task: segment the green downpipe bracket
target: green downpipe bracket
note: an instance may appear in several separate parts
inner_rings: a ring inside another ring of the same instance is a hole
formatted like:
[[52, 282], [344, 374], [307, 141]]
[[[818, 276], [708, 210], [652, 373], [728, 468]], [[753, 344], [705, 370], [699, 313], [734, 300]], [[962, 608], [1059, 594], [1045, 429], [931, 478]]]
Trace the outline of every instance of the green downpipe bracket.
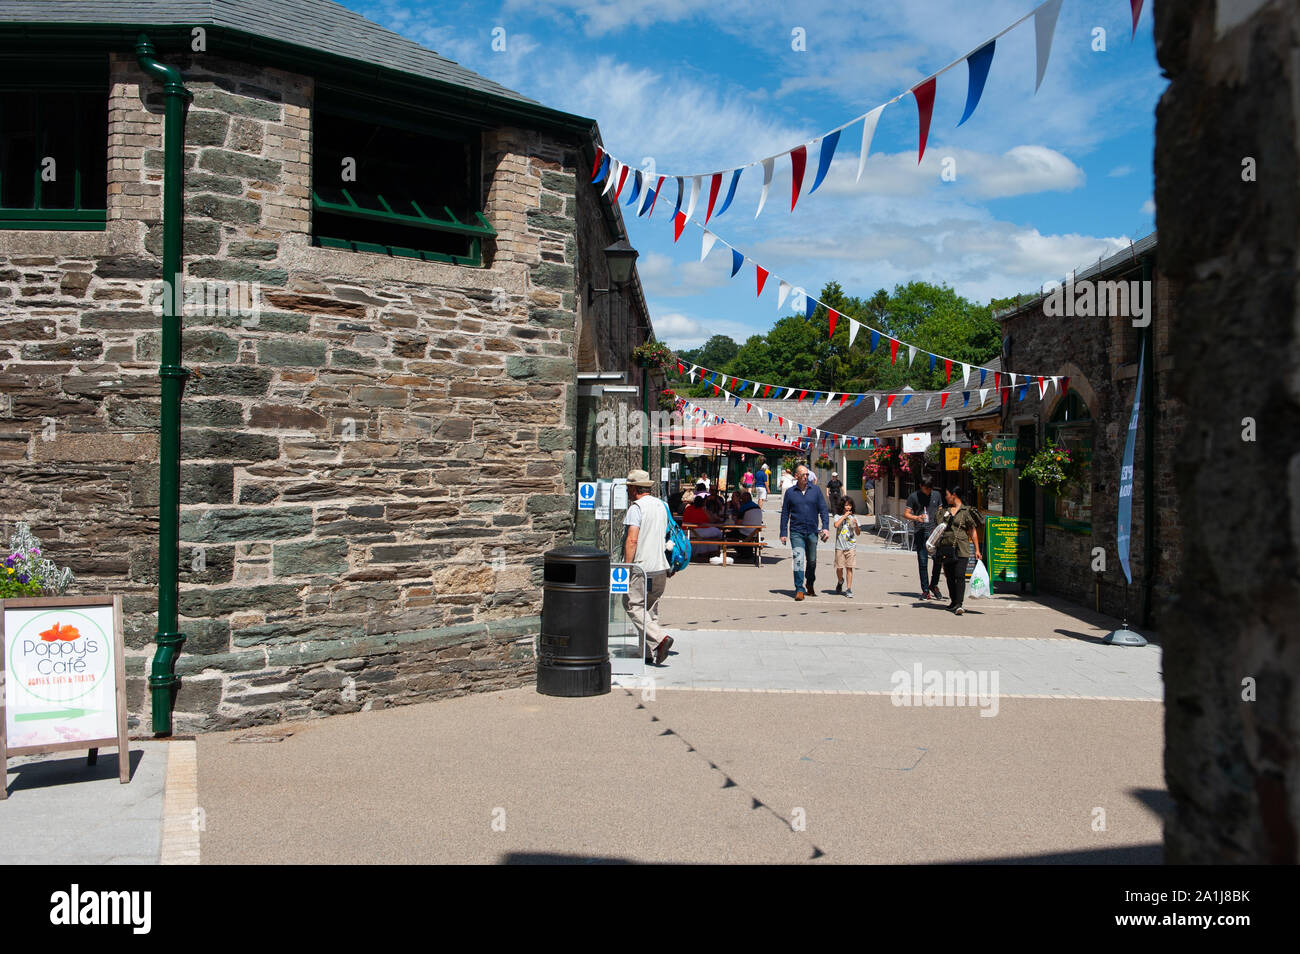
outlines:
[[137, 39], [136, 52], [139, 65], [146, 74], [162, 82], [165, 98], [163, 216], [163, 270], [164, 292], [160, 369], [161, 399], [159, 505], [157, 647], [148, 681], [152, 703], [153, 732], [158, 736], [171, 735], [173, 704], [180, 681], [174, 671], [185, 637], [178, 629], [181, 395], [189, 372], [181, 366], [181, 340], [183, 189], [184, 127], [187, 104], [192, 97], [178, 69], [161, 64], [154, 56], [154, 47], [144, 33]]
[[643, 366], [642, 371], [642, 387], [644, 419], [648, 426], [643, 433], [642, 454], [642, 469], [649, 472], [649, 430], [649, 388], [648, 368]]

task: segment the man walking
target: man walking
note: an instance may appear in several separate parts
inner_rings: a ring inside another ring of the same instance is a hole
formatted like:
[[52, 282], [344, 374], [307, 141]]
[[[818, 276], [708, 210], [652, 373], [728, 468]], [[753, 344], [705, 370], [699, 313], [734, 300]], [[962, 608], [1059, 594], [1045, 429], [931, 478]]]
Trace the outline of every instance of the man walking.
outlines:
[[625, 536], [623, 562], [636, 564], [644, 570], [644, 574], [632, 574], [624, 603], [628, 618], [645, 641], [646, 662], [661, 665], [667, 656], [674, 639], [664, 633], [657, 614], [658, 603], [665, 590], [669, 562], [666, 555], [667, 531], [667, 507], [649, 492], [652, 485], [648, 472], [634, 469], [628, 475], [626, 483], [629, 497], [629, 504], [624, 518]]
[[964, 614], [965, 569], [969, 561], [973, 545], [976, 558], [981, 559], [978, 535], [978, 523], [974, 515], [962, 502], [959, 488], [952, 488], [944, 492], [947, 508], [938, 520], [946, 525], [946, 530], [940, 538], [935, 555], [942, 559], [950, 594], [949, 608], [959, 616]]
[[922, 599], [942, 598], [937, 586], [942, 568], [941, 562], [937, 556], [927, 584], [928, 552], [925, 545], [929, 535], [933, 532], [938, 512], [943, 505], [940, 494], [932, 488], [932, 478], [923, 476], [916, 491], [907, 498], [904, 513], [905, 519], [912, 523], [913, 537], [913, 547], [917, 553]]
[[761, 508], [767, 496], [769, 474], [768, 465], [764, 463], [757, 470], [754, 475], [754, 498]]
[[802, 601], [805, 597], [805, 574], [808, 596], [816, 596], [815, 581], [817, 546], [818, 539], [827, 540], [830, 535], [829, 512], [825, 498], [819, 488], [809, 483], [809, 468], [800, 464], [796, 470], [796, 483], [783, 494], [780, 524], [780, 540], [783, 545], [789, 540], [793, 553], [795, 600]]

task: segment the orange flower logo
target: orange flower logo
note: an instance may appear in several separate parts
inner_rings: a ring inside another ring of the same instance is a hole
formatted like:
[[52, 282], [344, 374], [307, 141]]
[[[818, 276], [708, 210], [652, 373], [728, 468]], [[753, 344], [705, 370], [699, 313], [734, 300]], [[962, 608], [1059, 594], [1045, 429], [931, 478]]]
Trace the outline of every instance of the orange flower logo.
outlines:
[[81, 635], [77, 629], [71, 625], [67, 625], [56, 622], [52, 628], [40, 633], [40, 638], [44, 641], [48, 642], [63, 641], [72, 641], [78, 639]]

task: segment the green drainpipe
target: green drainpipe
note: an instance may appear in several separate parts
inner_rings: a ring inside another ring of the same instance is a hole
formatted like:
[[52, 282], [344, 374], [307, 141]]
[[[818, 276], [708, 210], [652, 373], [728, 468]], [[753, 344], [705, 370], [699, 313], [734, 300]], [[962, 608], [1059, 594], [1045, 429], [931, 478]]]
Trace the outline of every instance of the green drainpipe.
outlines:
[[160, 737], [172, 733], [172, 709], [179, 680], [174, 670], [185, 636], [178, 631], [180, 473], [180, 400], [188, 372], [180, 366], [182, 281], [183, 171], [185, 111], [192, 94], [184, 87], [180, 71], [154, 59], [154, 48], [147, 36], [141, 33], [135, 46], [140, 69], [163, 83], [165, 97], [163, 219], [163, 276], [166, 292], [163, 307], [160, 375], [161, 383], [161, 415], [160, 442], [157, 648], [148, 682], [152, 700], [153, 732]]
[[[642, 367], [642, 384], [644, 421], [649, 424], [649, 388], [648, 367]], [[642, 469], [649, 472], [649, 426], [643, 431], [642, 460]]]

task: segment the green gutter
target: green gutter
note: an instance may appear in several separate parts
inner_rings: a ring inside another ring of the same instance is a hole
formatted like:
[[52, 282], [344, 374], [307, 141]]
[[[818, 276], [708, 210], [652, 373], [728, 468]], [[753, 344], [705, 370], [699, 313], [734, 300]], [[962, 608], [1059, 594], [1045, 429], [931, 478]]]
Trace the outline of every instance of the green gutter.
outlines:
[[161, 416], [160, 439], [157, 648], [148, 682], [152, 698], [153, 732], [162, 737], [172, 733], [172, 708], [180, 680], [175, 674], [175, 664], [186, 636], [178, 632], [180, 470], [180, 400], [188, 372], [181, 365], [181, 320], [178, 306], [181, 301], [182, 264], [184, 122], [187, 103], [193, 96], [184, 86], [180, 72], [155, 60], [153, 45], [145, 34], [139, 35], [135, 48], [141, 70], [162, 82], [165, 95], [163, 221], [163, 276], [165, 293], [163, 307], [160, 375], [161, 383]]

